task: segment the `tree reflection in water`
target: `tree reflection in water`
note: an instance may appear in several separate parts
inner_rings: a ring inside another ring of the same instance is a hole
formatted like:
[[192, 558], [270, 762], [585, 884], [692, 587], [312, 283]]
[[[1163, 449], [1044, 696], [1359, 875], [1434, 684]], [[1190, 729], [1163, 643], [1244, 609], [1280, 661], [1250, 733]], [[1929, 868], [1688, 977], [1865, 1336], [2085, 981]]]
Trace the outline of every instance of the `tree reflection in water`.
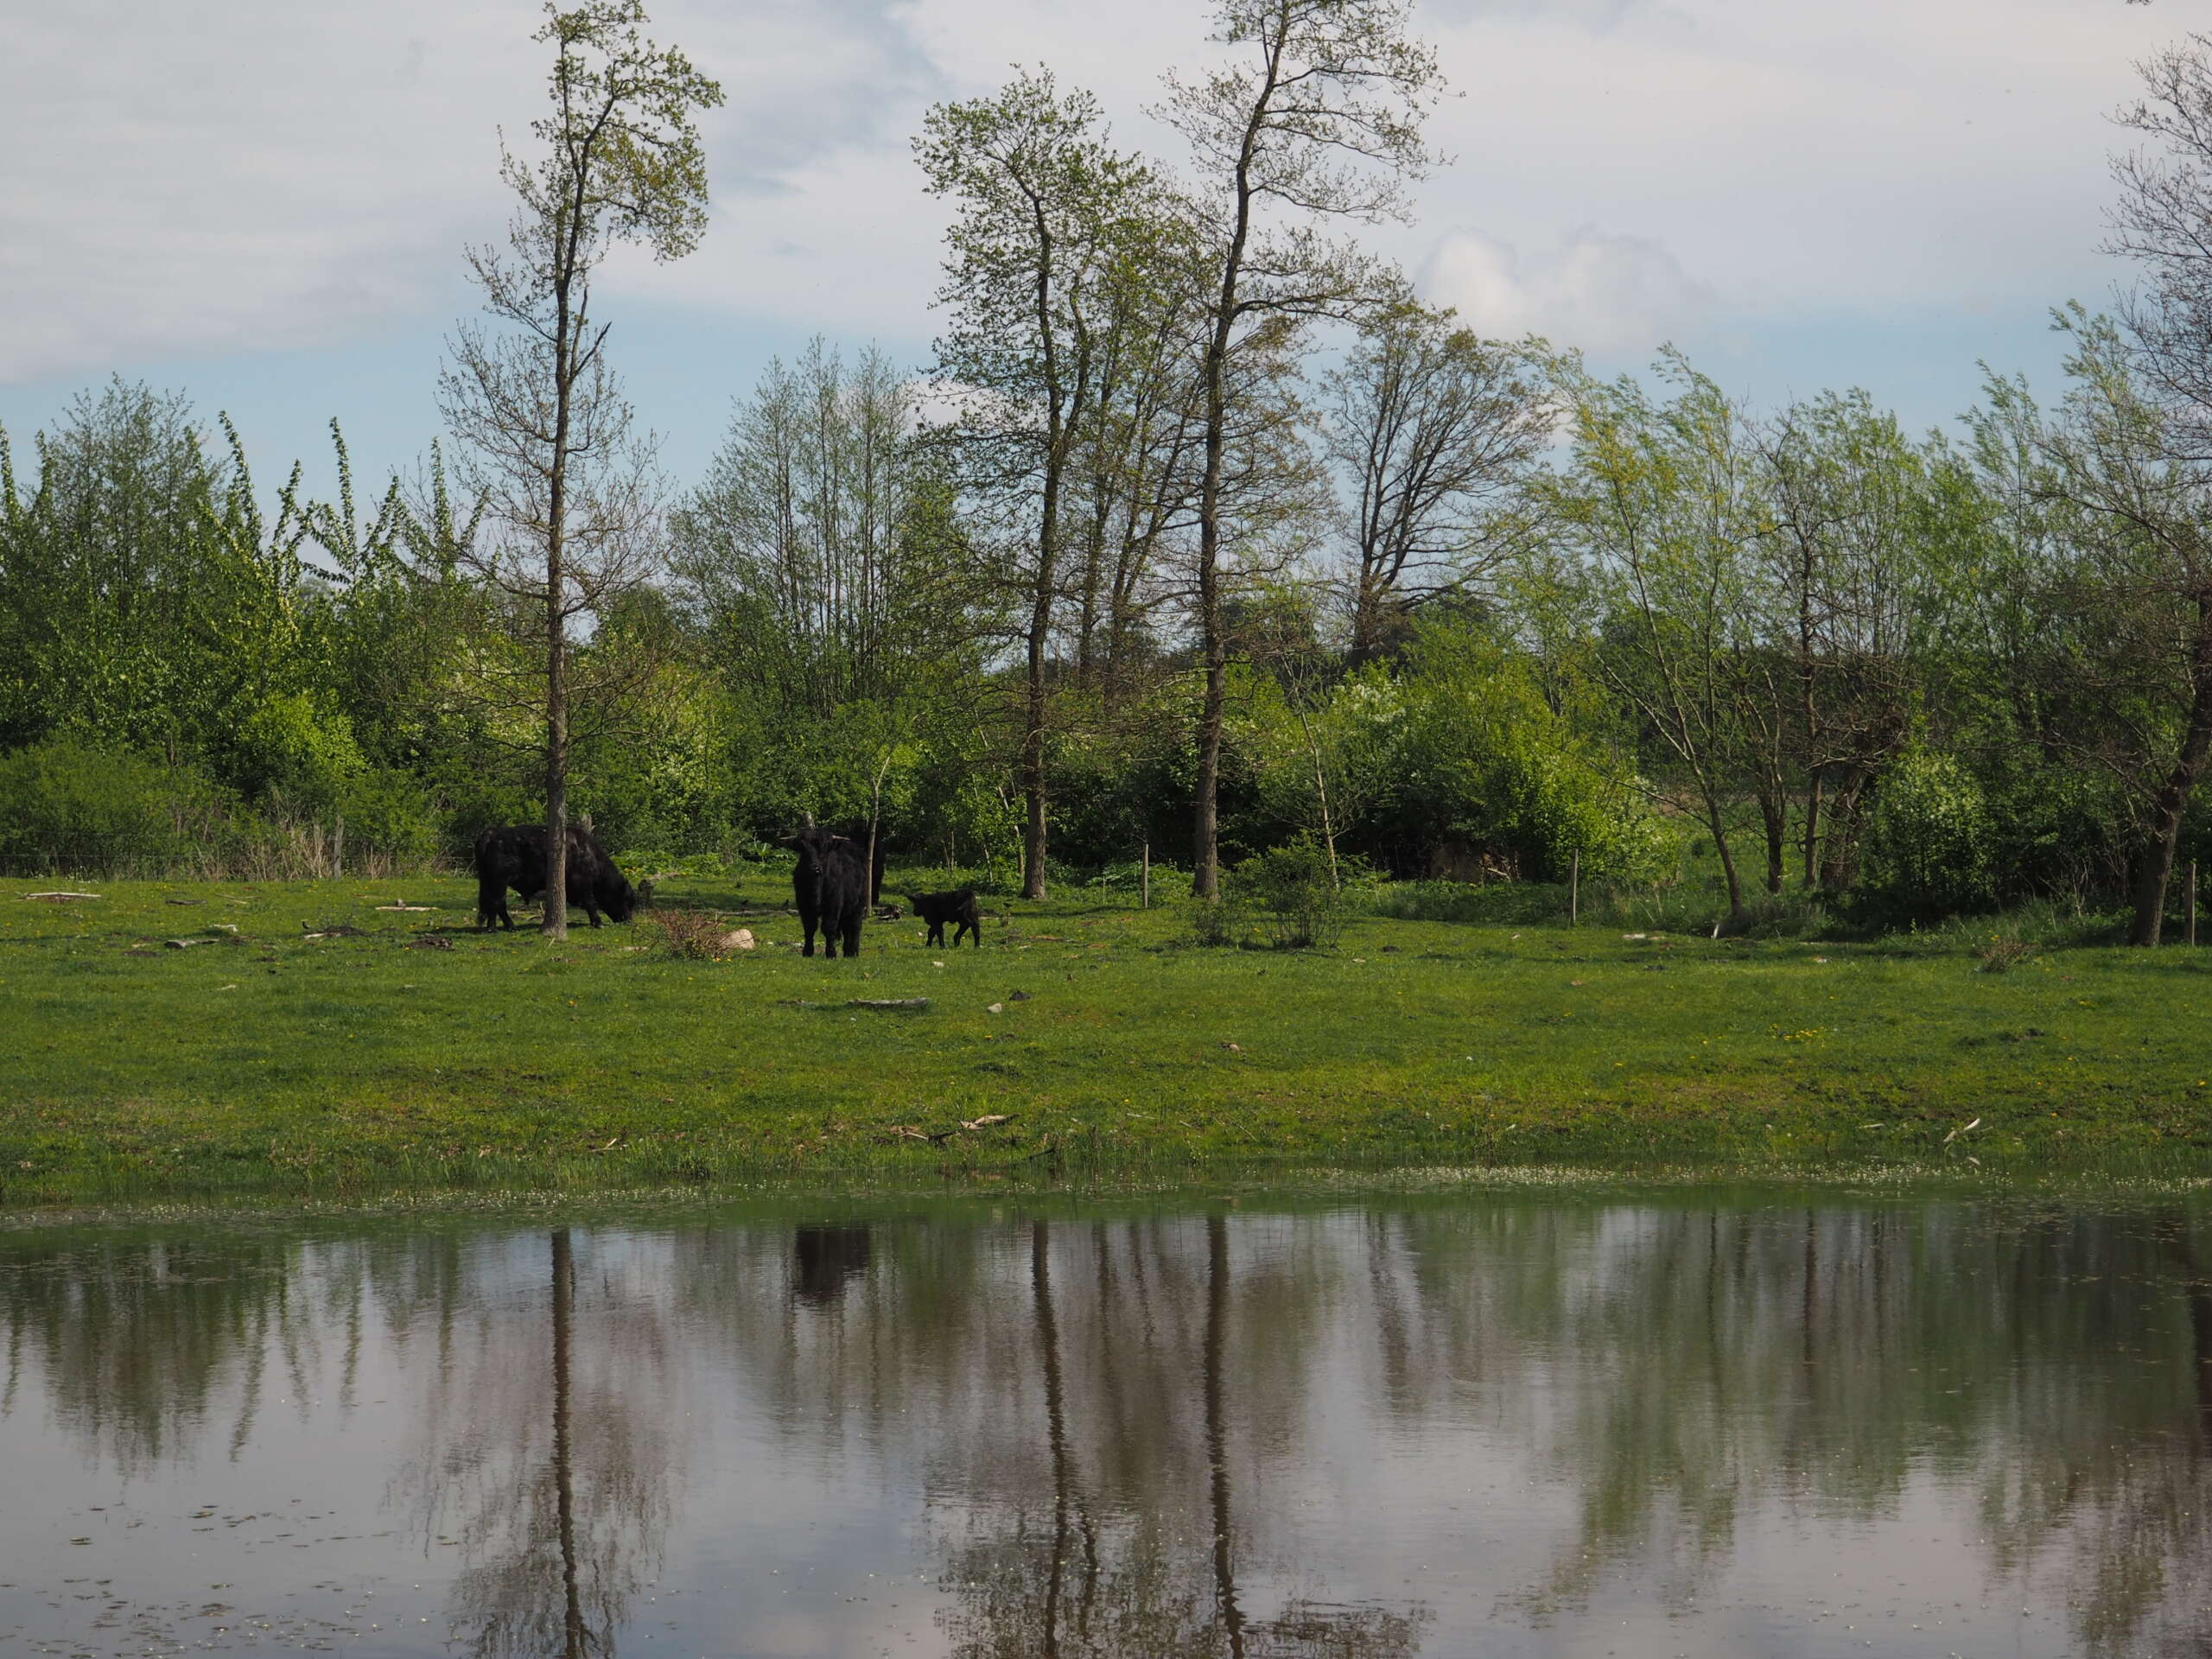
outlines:
[[668, 1340], [654, 1300], [604, 1293], [580, 1302], [575, 1243], [571, 1229], [559, 1228], [548, 1239], [544, 1319], [533, 1319], [526, 1305], [508, 1305], [518, 1328], [482, 1332], [481, 1346], [454, 1366], [439, 1414], [447, 1433], [424, 1465], [427, 1529], [450, 1526], [465, 1560], [450, 1593], [451, 1643], [480, 1659], [590, 1659], [612, 1655], [630, 1605], [655, 1573], [670, 1516], [676, 1440], [658, 1381]]
[[[1408, 1446], [1412, 1497], [1432, 1456], [1499, 1472], [1502, 1489], [1566, 1496], [1512, 1535], [1513, 1566], [1477, 1563], [1485, 1611], [1518, 1622], [1573, 1618], [1612, 1597], [1691, 1612], [1783, 1518], [1813, 1538], [1885, 1526], [1930, 1496], [1985, 1565], [1984, 1592], [2061, 1596], [2081, 1652], [2203, 1654], [2212, 1632], [2212, 1297], [2202, 1210], [2137, 1213], [1824, 1199], [1785, 1208], [1489, 1198], [1305, 1213], [1160, 1212], [1075, 1221], [964, 1217], [798, 1226], [779, 1220], [530, 1233], [469, 1222], [289, 1236], [273, 1227], [116, 1229], [0, 1237], [0, 1433], [59, 1434], [92, 1466], [133, 1478], [195, 1459], [251, 1461], [282, 1419], [351, 1421], [364, 1375], [394, 1402], [349, 1444], [374, 1446], [386, 1502], [406, 1510], [418, 1553], [450, 1553], [449, 1635], [483, 1657], [611, 1655], [680, 1517], [688, 1535], [772, 1539], [754, 1484], [775, 1475], [834, 1484], [927, 1531], [944, 1635], [964, 1659], [1033, 1655], [1397, 1657], [1418, 1651], [1441, 1602], [1372, 1599], [1404, 1575], [1378, 1567], [1361, 1520], [1299, 1503], [1325, 1426], [1357, 1457]], [[699, 1429], [719, 1420], [748, 1448], [715, 1463]]]
[[[1052, 1230], [1041, 1220], [1029, 1224], [1028, 1268], [1049, 1499], [1009, 1484], [964, 1516], [943, 1575], [957, 1600], [942, 1618], [958, 1659], [1145, 1659], [1171, 1654], [1201, 1659], [1404, 1659], [1417, 1652], [1425, 1610], [1338, 1604], [1294, 1593], [1274, 1617], [1249, 1618], [1238, 1580], [1239, 1528], [1230, 1432], [1230, 1331], [1234, 1298], [1227, 1221], [1217, 1212], [1205, 1219], [1204, 1314], [1192, 1367], [1161, 1353], [1154, 1296], [1166, 1288], [1173, 1312], [1186, 1311], [1189, 1262], [1160, 1250], [1130, 1249], [1118, 1273], [1109, 1229], [1061, 1230], [1091, 1242], [1093, 1270], [1085, 1313], [1094, 1326], [1098, 1416], [1078, 1413], [1101, 1439], [1090, 1482], [1077, 1478], [1052, 1264]], [[1199, 1441], [1162, 1467], [1156, 1454], [1178, 1444], [1175, 1395], [1197, 1383]], [[1179, 1370], [1184, 1389], [1146, 1391], [1133, 1417], [1122, 1365], [1133, 1357], [1147, 1378]], [[1105, 1487], [1143, 1465], [1142, 1502]], [[1173, 1489], [1202, 1466], [1204, 1498]]]

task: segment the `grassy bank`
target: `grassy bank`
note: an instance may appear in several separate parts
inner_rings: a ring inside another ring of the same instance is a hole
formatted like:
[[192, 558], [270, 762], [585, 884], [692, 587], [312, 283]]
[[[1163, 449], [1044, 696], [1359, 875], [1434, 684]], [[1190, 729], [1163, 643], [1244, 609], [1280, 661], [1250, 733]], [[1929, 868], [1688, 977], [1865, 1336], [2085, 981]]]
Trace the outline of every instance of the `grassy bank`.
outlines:
[[[652, 925], [578, 930], [567, 944], [472, 931], [473, 887], [452, 879], [258, 885], [9, 882], [0, 896], [0, 1203], [232, 1193], [341, 1196], [406, 1188], [647, 1187], [767, 1175], [976, 1179], [1054, 1173], [1159, 1177], [1225, 1161], [1339, 1166], [1833, 1159], [2049, 1165], [2148, 1159], [2181, 1169], [2212, 1166], [2212, 952], [2059, 949], [1988, 974], [1961, 938], [1838, 944], [1376, 918], [1356, 921], [1327, 955], [1192, 949], [1175, 915], [1077, 895], [989, 920], [982, 950], [925, 949], [918, 924], [872, 926], [859, 961], [802, 960], [779, 880], [671, 880], [664, 899], [728, 914], [762, 942], [718, 962], [672, 957]], [[63, 885], [101, 896], [54, 903], [19, 895]], [[918, 998], [926, 1008], [878, 1011], [849, 1003]]]

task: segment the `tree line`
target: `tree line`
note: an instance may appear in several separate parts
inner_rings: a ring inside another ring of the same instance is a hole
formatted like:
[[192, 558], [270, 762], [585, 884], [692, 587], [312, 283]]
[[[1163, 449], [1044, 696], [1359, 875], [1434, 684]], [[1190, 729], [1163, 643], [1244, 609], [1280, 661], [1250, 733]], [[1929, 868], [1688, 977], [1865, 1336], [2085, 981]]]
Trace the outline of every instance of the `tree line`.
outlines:
[[682, 257], [705, 229], [706, 171], [693, 117], [721, 96], [679, 53], [646, 41], [638, 0], [548, 10], [550, 111], [504, 167], [517, 207], [506, 247], [469, 255], [489, 319], [456, 332], [440, 383], [448, 437], [367, 507], [336, 431], [337, 499], [259, 493], [234, 432], [212, 438], [183, 398], [118, 382], [86, 394], [0, 475], [0, 855], [22, 866], [172, 867], [279, 843], [317, 855], [340, 820], [356, 861], [453, 856], [483, 823], [584, 810], [618, 849], [744, 855], [810, 812], [1039, 898], [1058, 872], [1105, 880], [1141, 855], [1186, 871], [1196, 896], [1217, 897], [1223, 866], [1295, 844], [1339, 884], [1360, 872], [1665, 884], [1710, 868], [1716, 910], [1737, 925], [1808, 901], [1897, 920], [2043, 898], [2127, 913], [2132, 939], [2158, 943], [2203, 834], [2194, 791], [2212, 741], [2211, 349], [2212, 42], [2194, 37], [2143, 65], [2144, 96], [2120, 116], [2145, 144], [2117, 162], [2112, 246], [2142, 272], [2109, 315], [2066, 307], [2066, 381], [2050, 405], [1999, 374], [1955, 432], [1914, 435], [1858, 389], [1759, 411], [1670, 349], [1643, 376], [1598, 377], [1567, 345], [1481, 339], [1359, 243], [1433, 162], [1421, 128], [1442, 82], [1399, 0], [1223, 0], [1217, 70], [1166, 82], [1160, 114], [1185, 149], [1171, 162], [1117, 147], [1102, 105], [1041, 67], [930, 112], [913, 145], [922, 186], [949, 207], [934, 360], [915, 366], [819, 339], [748, 390], [703, 477], [671, 484], [623, 394], [591, 279], [618, 242]]

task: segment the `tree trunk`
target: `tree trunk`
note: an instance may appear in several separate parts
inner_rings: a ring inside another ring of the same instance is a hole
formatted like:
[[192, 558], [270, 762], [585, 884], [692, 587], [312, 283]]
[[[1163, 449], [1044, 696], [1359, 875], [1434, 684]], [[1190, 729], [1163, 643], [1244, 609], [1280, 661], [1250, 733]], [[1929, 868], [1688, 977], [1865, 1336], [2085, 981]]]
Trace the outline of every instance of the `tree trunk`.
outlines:
[[1744, 913], [1740, 876], [1732, 855], [1717, 797], [1708, 791], [1705, 795], [1707, 826], [1713, 838], [1716, 854], [1722, 865], [1731, 919], [1740, 918]]
[[1332, 890], [1341, 890], [1332, 811], [1325, 784], [1325, 773], [1319, 746], [1313, 737], [1308, 716], [1301, 711], [1299, 717], [1313, 764], [1319, 818], [1331, 872]]
[[1786, 877], [1787, 817], [1786, 797], [1777, 792], [1762, 792], [1759, 802], [1765, 838], [1767, 860], [1766, 887], [1770, 895], [1779, 895], [1783, 890]]
[[546, 671], [547, 675], [545, 887], [541, 918], [541, 934], [556, 942], [567, 938], [566, 845], [568, 741], [568, 699], [564, 603], [564, 552], [566, 470], [575, 363], [569, 290], [566, 280], [556, 284], [556, 391], [555, 429], [548, 476], [546, 586]]
[[1229, 1268], [1225, 1220], [1218, 1213], [1208, 1216], [1208, 1299], [1203, 1351], [1205, 1427], [1210, 1478], [1217, 1602], [1230, 1659], [1244, 1659], [1244, 1622], [1236, 1589], [1233, 1535], [1233, 1508], [1226, 1441], [1224, 1380]]
[[1818, 886], [1819, 855], [1821, 845], [1821, 828], [1823, 801], [1823, 781], [1819, 770], [1814, 769], [1808, 782], [1802, 845], [1802, 887], [1809, 893]]
[[582, 1611], [576, 1542], [575, 1502], [572, 1471], [570, 1359], [574, 1270], [569, 1230], [561, 1228], [551, 1234], [554, 1470], [556, 1491], [556, 1521], [563, 1584], [563, 1659], [586, 1659], [588, 1635]]
[[2183, 821], [2209, 748], [2212, 748], [2212, 594], [2199, 599], [2196, 635], [2191, 652], [2192, 697], [2181, 752], [2153, 805], [2149, 836], [2136, 857], [2133, 885], [2133, 913], [2128, 939], [2131, 945], [2156, 946], [2161, 942], [2165, 900]]
[[[1034, 631], [1030, 642], [1022, 765], [1027, 810], [1024, 840], [1024, 873], [1022, 897], [1038, 901], [1046, 897], [1046, 862], [1048, 835], [1046, 766], [1046, 710], [1043, 640]], [[1039, 609], [1047, 608], [1040, 591]]]
[[1207, 421], [1199, 522], [1198, 605], [1205, 686], [1198, 733], [1198, 767], [1194, 804], [1193, 895], [1202, 900], [1216, 900], [1219, 897], [1217, 812], [1220, 757], [1224, 728], [1226, 651], [1219, 585], [1219, 509], [1224, 447], [1224, 372], [1229, 327], [1225, 310], [1207, 357]]
[[1193, 895], [1211, 902], [1219, 899], [1217, 817], [1220, 758], [1224, 728], [1226, 651], [1219, 582], [1220, 512], [1225, 444], [1225, 365], [1239, 309], [1238, 294], [1242, 264], [1250, 230], [1253, 192], [1250, 181], [1261, 124], [1273, 100], [1274, 68], [1271, 62], [1268, 82], [1250, 118], [1234, 177], [1236, 207], [1233, 231], [1224, 257], [1212, 328], [1204, 362], [1205, 420], [1199, 512], [1198, 599], [1205, 684], [1199, 733], [1199, 760], [1194, 813]]

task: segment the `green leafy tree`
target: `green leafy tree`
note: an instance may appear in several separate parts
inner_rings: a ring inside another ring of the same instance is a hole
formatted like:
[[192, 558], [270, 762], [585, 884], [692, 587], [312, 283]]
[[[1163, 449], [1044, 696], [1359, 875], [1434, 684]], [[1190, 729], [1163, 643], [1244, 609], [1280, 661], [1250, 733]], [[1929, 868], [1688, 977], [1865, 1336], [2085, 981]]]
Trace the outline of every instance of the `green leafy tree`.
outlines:
[[1113, 276], [1147, 240], [1140, 223], [1159, 200], [1142, 164], [1108, 147], [1095, 98], [1080, 92], [1061, 95], [1049, 70], [1022, 74], [994, 96], [933, 108], [915, 149], [932, 194], [957, 202], [939, 301], [949, 324], [938, 343], [938, 372], [962, 391], [963, 413], [952, 432], [967, 480], [1005, 520], [1020, 599], [1023, 679], [1019, 767], [1027, 810], [1022, 895], [1044, 898], [1048, 834], [1046, 758], [1052, 714], [1050, 651], [1065, 580], [1064, 541], [1072, 517], [1070, 483], [1091, 397]]
[[1574, 562], [1564, 579], [1580, 591], [1582, 612], [1604, 628], [1605, 645], [1588, 657], [1592, 670], [1632, 714], [1683, 779], [1689, 803], [1708, 829], [1721, 864], [1732, 918], [1744, 914], [1743, 886], [1732, 836], [1746, 746], [1739, 674], [1755, 671], [1754, 551], [1769, 523], [1742, 415], [1719, 388], [1671, 352], [1661, 360], [1661, 375], [1678, 390], [1672, 401], [1658, 403], [1631, 377], [1605, 384], [1578, 376], [1572, 384], [1575, 428], [1573, 464], [1551, 489], [1549, 506]]
[[1362, 254], [1323, 233], [1330, 221], [1372, 222], [1404, 215], [1403, 181], [1421, 175], [1430, 162], [1421, 129], [1440, 79], [1433, 50], [1411, 36], [1406, 0], [1226, 0], [1217, 9], [1215, 38], [1230, 50], [1222, 66], [1188, 82], [1170, 75], [1166, 117], [1192, 145], [1211, 277], [1201, 366], [1203, 459], [1198, 503], [1194, 601], [1205, 683], [1195, 803], [1194, 889], [1204, 899], [1217, 895], [1219, 783], [1228, 656], [1224, 605], [1225, 499], [1236, 385], [1231, 365], [1241, 338], [1255, 329], [1282, 331], [1306, 320], [1356, 314], [1391, 287]]

